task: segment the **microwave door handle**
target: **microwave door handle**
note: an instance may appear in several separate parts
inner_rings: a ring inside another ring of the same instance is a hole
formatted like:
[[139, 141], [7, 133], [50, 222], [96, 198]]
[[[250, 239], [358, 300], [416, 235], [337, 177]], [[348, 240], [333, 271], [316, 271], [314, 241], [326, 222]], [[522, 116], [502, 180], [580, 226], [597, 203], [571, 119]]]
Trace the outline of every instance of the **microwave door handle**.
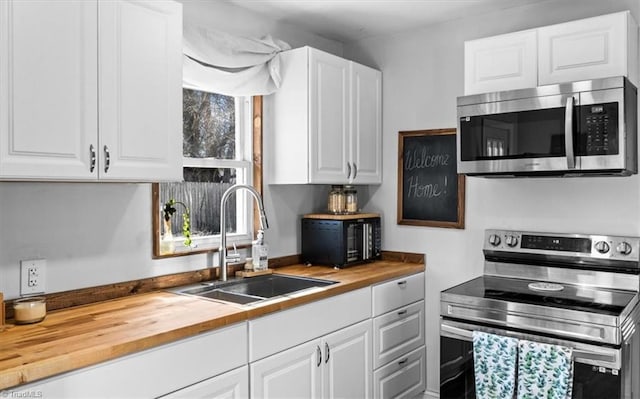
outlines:
[[567, 164], [567, 169], [575, 169], [576, 164], [575, 160], [573, 130], [573, 116], [574, 100], [573, 95], [567, 98], [565, 110], [565, 145]]

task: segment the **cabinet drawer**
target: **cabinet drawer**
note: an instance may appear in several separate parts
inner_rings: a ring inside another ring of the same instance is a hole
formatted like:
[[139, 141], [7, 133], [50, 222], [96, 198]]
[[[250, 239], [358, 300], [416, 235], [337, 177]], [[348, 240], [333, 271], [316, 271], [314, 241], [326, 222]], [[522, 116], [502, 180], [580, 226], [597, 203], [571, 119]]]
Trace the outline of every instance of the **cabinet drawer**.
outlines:
[[378, 317], [374, 319], [374, 369], [379, 367], [394, 359], [399, 357], [423, 345], [425, 340], [424, 335], [425, 324], [424, 319], [424, 301], [420, 301], [413, 304]]
[[373, 317], [377, 316], [406, 305], [424, 299], [424, 271], [417, 274], [377, 285], [373, 287]]
[[307, 304], [249, 321], [249, 361], [253, 362], [275, 353], [322, 336], [371, 317], [371, 291], [369, 287], [361, 289]]
[[426, 356], [425, 347], [422, 346], [405, 356], [395, 360], [387, 365], [374, 372], [374, 398], [411, 398], [424, 391], [426, 387]]

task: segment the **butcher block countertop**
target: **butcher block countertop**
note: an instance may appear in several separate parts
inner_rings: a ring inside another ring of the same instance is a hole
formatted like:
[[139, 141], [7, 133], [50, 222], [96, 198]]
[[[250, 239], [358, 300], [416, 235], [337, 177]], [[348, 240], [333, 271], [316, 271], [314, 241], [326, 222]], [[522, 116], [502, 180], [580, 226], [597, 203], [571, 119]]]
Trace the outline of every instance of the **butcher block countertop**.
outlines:
[[292, 298], [285, 297], [256, 304], [246, 305], [230, 304], [163, 291], [134, 295], [106, 301], [49, 312], [44, 321], [36, 324], [11, 326], [0, 333], [0, 390], [31, 382], [65, 372], [88, 366], [185, 338], [228, 325], [350, 291], [388, 280], [425, 271], [424, 263], [410, 263], [392, 260], [383, 260], [339, 270], [324, 266], [295, 265], [278, 268], [277, 273], [331, 280], [339, 283]]

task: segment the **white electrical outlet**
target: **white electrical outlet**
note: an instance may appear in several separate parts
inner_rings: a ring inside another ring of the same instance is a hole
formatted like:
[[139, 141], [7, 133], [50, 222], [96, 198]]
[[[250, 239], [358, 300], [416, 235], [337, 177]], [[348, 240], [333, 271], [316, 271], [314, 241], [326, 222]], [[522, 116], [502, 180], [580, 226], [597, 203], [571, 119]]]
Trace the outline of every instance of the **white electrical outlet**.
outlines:
[[40, 294], [45, 292], [46, 263], [46, 259], [37, 259], [33, 260], [21, 260], [21, 284], [20, 295]]

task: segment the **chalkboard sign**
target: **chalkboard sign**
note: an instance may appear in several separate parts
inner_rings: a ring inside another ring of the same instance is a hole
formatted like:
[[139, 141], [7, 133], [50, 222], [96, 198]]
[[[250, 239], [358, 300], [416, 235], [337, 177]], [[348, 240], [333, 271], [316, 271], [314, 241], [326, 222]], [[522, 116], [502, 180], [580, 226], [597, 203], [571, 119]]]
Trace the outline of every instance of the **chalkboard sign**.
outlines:
[[399, 133], [398, 192], [398, 224], [456, 228], [464, 229], [464, 205], [465, 185], [464, 175], [457, 175], [456, 156], [456, 129], [438, 129], [434, 130], [406, 131]]

